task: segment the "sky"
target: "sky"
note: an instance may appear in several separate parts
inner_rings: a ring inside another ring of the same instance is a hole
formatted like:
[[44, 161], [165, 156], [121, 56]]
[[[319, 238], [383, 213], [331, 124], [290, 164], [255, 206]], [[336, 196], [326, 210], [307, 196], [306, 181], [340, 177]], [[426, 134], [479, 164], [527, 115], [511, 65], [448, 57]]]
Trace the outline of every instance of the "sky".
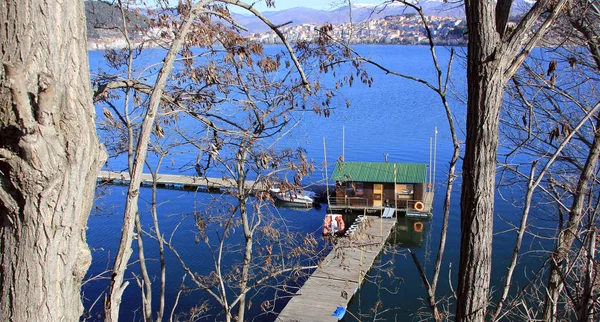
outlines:
[[[347, 4], [347, 0], [274, 0], [275, 4], [275, 8], [267, 8], [264, 0], [254, 0], [255, 6], [260, 12], [267, 11], [277, 11], [297, 7], [305, 7], [323, 10], [329, 10]], [[383, 0], [358, 0], [360, 1], [353, 0], [352, 3], [369, 4], [378, 4], [383, 2]], [[237, 9], [233, 9], [232, 11], [237, 12], [244, 12]], [[247, 3], [252, 3], [252, 0], [246, 0]]]

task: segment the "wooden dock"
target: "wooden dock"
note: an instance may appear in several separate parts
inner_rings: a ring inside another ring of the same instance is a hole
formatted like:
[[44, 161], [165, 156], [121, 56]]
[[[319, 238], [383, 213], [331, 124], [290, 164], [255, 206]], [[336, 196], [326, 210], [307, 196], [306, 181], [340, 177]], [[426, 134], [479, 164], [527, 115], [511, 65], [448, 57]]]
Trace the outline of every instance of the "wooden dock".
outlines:
[[337, 321], [338, 319], [332, 315], [338, 306], [347, 306], [351, 298], [359, 288], [364, 278], [382, 249], [396, 222], [396, 218], [383, 219], [376, 217], [367, 217], [360, 231], [348, 239], [341, 239], [338, 243], [304, 284], [297, 292], [278, 316], [277, 321], [289, 322], [294, 321]]
[[[199, 188], [210, 191], [224, 189], [233, 189], [237, 184], [233, 179], [203, 177], [167, 174], [157, 174], [157, 181], [159, 186], [164, 187]], [[128, 172], [101, 171], [98, 177], [99, 181], [104, 182], [129, 184], [130, 176]], [[255, 191], [259, 191], [263, 190], [262, 185], [254, 183], [256, 181], [246, 180], [246, 188]], [[142, 184], [152, 184], [152, 175], [148, 173], [144, 173], [142, 176]]]

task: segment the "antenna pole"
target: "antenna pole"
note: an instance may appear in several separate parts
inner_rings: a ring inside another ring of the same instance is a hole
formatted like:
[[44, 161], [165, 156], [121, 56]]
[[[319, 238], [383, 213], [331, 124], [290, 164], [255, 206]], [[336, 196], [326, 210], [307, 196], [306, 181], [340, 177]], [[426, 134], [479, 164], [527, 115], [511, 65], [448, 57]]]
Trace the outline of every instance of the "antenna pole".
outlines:
[[342, 126], [342, 161], [345, 162], [345, 126]]
[[429, 164], [429, 182], [428, 189], [431, 190], [430, 186], [432, 186], [432, 139], [430, 136], [430, 147]]
[[434, 140], [434, 147], [433, 166], [433, 176], [432, 174], [433, 180], [433, 184], [432, 189], [435, 189], [436, 170], [436, 163], [437, 145], [437, 136], [438, 132], [437, 127], [435, 127]]
[[326, 180], [325, 182], [326, 186], [326, 191], [328, 208], [330, 205], [329, 184], [328, 175], [328, 168], [326, 150], [326, 142], [325, 137], [323, 137], [324, 155], [324, 164]]
[[397, 196], [397, 172], [396, 163], [394, 163], [394, 214], [395, 218], [398, 218], [397, 211], [398, 207]]

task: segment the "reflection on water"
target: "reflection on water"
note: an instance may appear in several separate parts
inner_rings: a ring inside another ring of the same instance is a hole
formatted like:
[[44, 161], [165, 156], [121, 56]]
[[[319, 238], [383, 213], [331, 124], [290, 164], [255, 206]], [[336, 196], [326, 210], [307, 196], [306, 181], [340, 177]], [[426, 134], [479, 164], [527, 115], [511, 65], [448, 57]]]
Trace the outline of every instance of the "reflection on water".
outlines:
[[405, 218], [399, 218], [394, 230], [392, 232], [387, 242], [389, 246], [394, 246], [406, 248], [419, 248], [423, 246], [426, 232], [427, 222]]
[[[427, 258], [428, 248], [431, 243], [431, 230], [432, 222], [407, 218], [398, 218], [397, 223], [390, 236], [384, 249], [378, 257], [370, 270], [366, 279], [349, 303], [348, 310], [351, 314], [347, 314], [342, 321], [356, 321], [353, 315], [363, 321], [370, 321], [375, 319], [383, 321], [410, 321], [419, 310], [422, 304], [420, 299], [425, 295], [419, 275], [408, 250], [409, 249], [417, 253], [422, 266], [427, 270], [427, 264], [431, 261]], [[378, 225], [376, 220], [373, 225]]]

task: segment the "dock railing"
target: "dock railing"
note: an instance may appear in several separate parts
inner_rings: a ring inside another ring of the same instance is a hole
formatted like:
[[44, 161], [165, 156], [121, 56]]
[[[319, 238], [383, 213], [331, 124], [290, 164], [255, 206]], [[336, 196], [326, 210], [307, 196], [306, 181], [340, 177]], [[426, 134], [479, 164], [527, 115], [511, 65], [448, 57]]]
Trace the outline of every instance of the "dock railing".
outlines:
[[367, 208], [372, 206], [367, 198], [357, 197], [352, 197], [340, 198], [336, 197], [334, 198], [330, 198], [330, 205], [332, 206], [343, 207], [347, 207], [349, 208], [354, 207], [363, 208]]
[[[365, 208], [372, 209], [382, 209], [388, 207], [394, 207], [394, 203], [393, 201], [388, 204], [382, 203], [382, 205], [375, 206], [371, 200], [370, 202], [367, 198], [359, 197], [335, 197], [330, 199], [330, 207], [338, 209], [361, 209]], [[424, 212], [429, 213], [431, 210], [431, 199], [432, 195], [426, 195], [424, 200], [406, 199], [397, 200], [397, 209], [399, 210]], [[418, 202], [423, 203], [424, 209], [420, 210], [415, 209], [415, 204]]]
[[[397, 209], [402, 210], [411, 211], [428, 212], [428, 209], [425, 201], [423, 200], [409, 199], [400, 199], [402, 200], [397, 200]], [[420, 210], [416, 210], [415, 205], [419, 202], [423, 203], [424, 209]]]

